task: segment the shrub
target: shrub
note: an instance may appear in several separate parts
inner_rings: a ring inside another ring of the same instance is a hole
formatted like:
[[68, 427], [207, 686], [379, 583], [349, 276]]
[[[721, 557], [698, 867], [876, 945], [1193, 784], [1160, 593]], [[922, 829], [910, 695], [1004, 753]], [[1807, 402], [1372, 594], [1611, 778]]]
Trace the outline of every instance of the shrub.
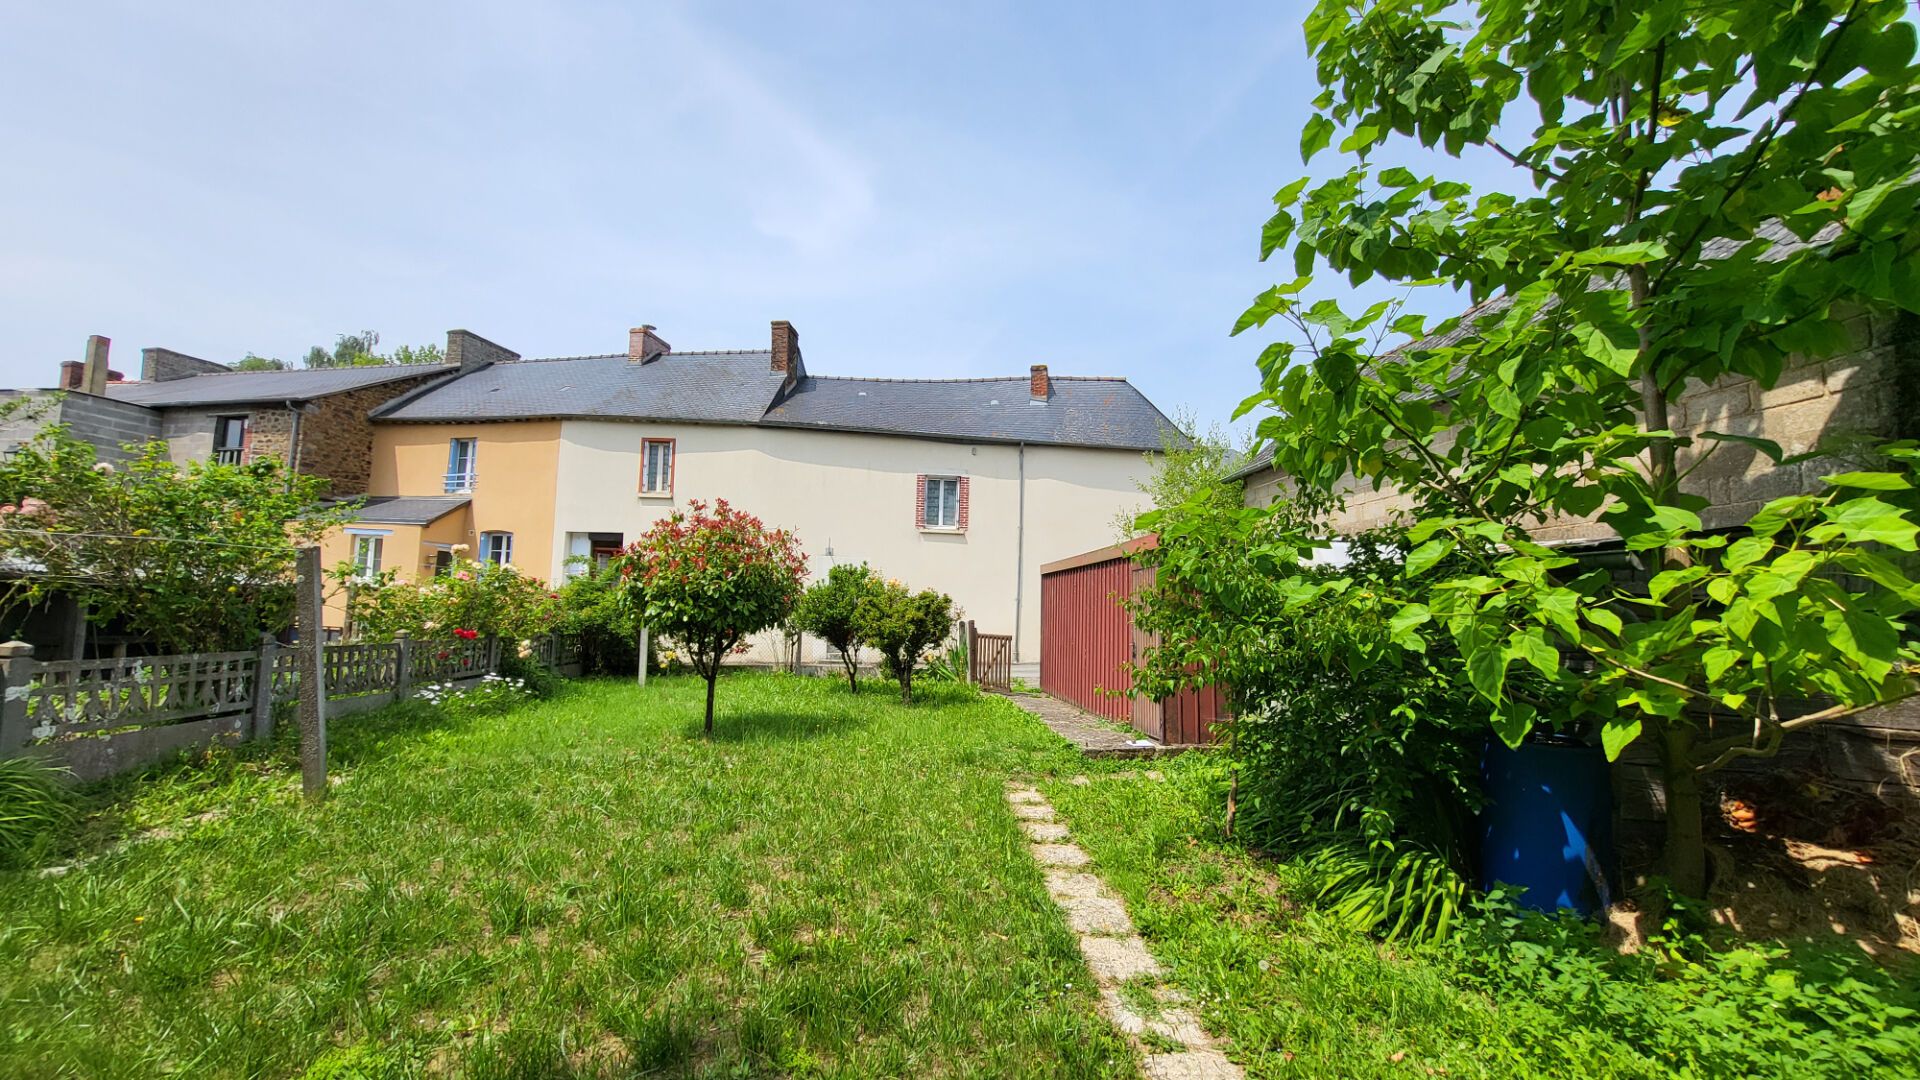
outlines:
[[868, 566], [842, 564], [831, 567], [825, 580], [816, 582], [803, 594], [794, 612], [793, 625], [799, 630], [824, 640], [839, 653], [852, 692], [858, 693], [857, 672], [858, 653], [864, 641], [859, 629], [859, 604], [882, 588], [879, 578]]
[[856, 611], [856, 623], [860, 637], [881, 653], [883, 669], [900, 683], [903, 702], [911, 703], [913, 672], [929, 651], [951, 633], [953, 604], [950, 596], [927, 589], [914, 594], [896, 580], [889, 580], [861, 599]]
[[636, 610], [624, 600], [621, 575], [617, 566], [610, 564], [593, 572], [580, 574], [566, 581], [559, 590], [559, 616], [555, 632], [578, 641], [583, 673], [633, 675], [637, 669], [639, 624]]
[[723, 659], [739, 648], [746, 637], [780, 623], [790, 615], [800, 595], [806, 560], [792, 532], [767, 529], [760, 519], [731, 507], [724, 499], [711, 505], [694, 499], [686, 509], [657, 522], [618, 559], [628, 601], [651, 628], [673, 639], [708, 685], [703, 735], [711, 737], [717, 676]]
[[561, 621], [560, 595], [512, 566], [461, 558], [442, 574], [420, 582], [400, 581], [389, 571], [367, 581], [356, 577], [352, 566], [343, 564], [332, 572], [337, 581], [349, 588], [349, 611], [356, 640], [390, 640], [401, 629], [421, 639], [443, 638], [461, 630], [514, 642], [551, 632]]

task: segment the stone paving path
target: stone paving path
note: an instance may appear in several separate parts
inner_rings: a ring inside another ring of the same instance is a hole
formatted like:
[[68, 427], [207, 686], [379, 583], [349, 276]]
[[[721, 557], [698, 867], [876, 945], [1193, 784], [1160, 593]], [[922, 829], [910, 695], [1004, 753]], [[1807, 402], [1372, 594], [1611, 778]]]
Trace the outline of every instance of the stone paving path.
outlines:
[[1004, 696], [1015, 705], [1039, 718], [1045, 725], [1090, 756], [1149, 757], [1178, 752], [1185, 747], [1171, 747], [1149, 740], [1146, 745], [1134, 745], [1143, 738], [1135, 731], [1121, 727], [1049, 695], [1039, 694], [1010, 694]]
[[1043, 870], [1049, 892], [1075, 934], [1099, 992], [1102, 1012], [1141, 1053], [1144, 1076], [1151, 1080], [1242, 1080], [1244, 1072], [1224, 1056], [1190, 1010], [1180, 992], [1161, 983], [1162, 970], [1136, 931], [1123, 904], [1088, 867], [1089, 856], [1071, 840], [1068, 828], [1056, 820], [1053, 808], [1037, 790], [1010, 781], [1006, 797], [1031, 842], [1031, 852]]

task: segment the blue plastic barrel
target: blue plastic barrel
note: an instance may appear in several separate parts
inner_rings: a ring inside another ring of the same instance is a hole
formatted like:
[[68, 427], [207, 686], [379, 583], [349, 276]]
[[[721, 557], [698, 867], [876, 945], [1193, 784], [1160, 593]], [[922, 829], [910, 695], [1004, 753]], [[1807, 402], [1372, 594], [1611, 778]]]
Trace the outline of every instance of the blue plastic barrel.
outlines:
[[1525, 888], [1517, 903], [1544, 912], [1567, 908], [1586, 916], [1605, 910], [1611, 902], [1611, 791], [1607, 764], [1601, 749], [1558, 736], [1532, 739], [1515, 750], [1496, 740], [1490, 743], [1482, 763], [1486, 804], [1481, 816], [1480, 885], [1485, 890], [1498, 883]]

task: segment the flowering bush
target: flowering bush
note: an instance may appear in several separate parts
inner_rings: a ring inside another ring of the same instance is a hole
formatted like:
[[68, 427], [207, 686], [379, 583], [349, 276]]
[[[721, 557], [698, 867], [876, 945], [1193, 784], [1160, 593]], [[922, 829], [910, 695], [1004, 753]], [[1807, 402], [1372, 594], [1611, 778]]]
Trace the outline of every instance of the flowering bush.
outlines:
[[785, 620], [797, 602], [805, 574], [805, 558], [792, 532], [767, 529], [757, 517], [735, 509], [722, 499], [711, 505], [693, 499], [686, 510], [659, 521], [623, 553], [618, 562], [627, 598], [651, 629], [672, 639], [708, 685], [704, 733], [711, 735], [716, 678], [722, 659], [741, 646], [746, 637]]
[[460, 558], [445, 573], [420, 582], [402, 582], [390, 571], [366, 580], [348, 563], [333, 570], [335, 580], [348, 588], [350, 617], [355, 638], [362, 640], [389, 640], [401, 629], [418, 638], [456, 637], [467, 641], [490, 635], [516, 641], [550, 632], [560, 621], [559, 594], [511, 566]]

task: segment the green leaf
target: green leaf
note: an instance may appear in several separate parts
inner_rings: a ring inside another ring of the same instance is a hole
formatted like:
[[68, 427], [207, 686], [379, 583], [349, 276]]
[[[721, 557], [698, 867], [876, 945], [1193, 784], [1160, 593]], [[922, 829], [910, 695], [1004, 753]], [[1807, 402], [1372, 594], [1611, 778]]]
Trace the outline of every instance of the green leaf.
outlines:
[[1607, 720], [1601, 730], [1602, 742], [1607, 760], [1616, 762], [1626, 747], [1640, 736], [1642, 729], [1642, 721], [1636, 716], [1617, 716]]
[[1906, 551], [1916, 551], [1915, 535], [1920, 532], [1920, 527], [1907, 520], [1905, 510], [1872, 497], [1854, 499], [1822, 509], [1823, 515], [1842, 530], [1849, 540], [1858, 543], [1881, 543]]
[[1510, 748], [1518, 748], [1537, 724], [1538, 712], [1530, 705], [1524, 702], [1510, 702], [1503, 709], [1495, 710], [1490, 717], [1490, 721], [1498, 737]]
[[1774, 544], [1768, 537], [1750, 536], [1734, 541], [1728, 548], [1723, 558], [1724, 569], [1731, 571], [1738, 570], [1756, 562], [1772, 550]]
[[1603, 327], [1590, 322], [1580, 322], [1571, 327], [1571, 332], [1585, 354], [1621, 376], [1629, 374], [1639, 351], [1637, 335], [1624, 323], [1611, 327]]
[[1674, 589], [1697, 581], [1707, 576], [1709, 572], [1707, 567], [1697, 565], [1678, 569], [1661, 571], [1652, 576], [1648, 585], [1649, 598], [1656, 602], [1660, 602]]
[[1506, 650], [1496, 643], [1490, 642], [1468, 650], [1466, 657], [1467, 672], [1470, 684], [1483, 696], [1492, 701], [1500, 701], [1509, 660]]
[[1335, 124], [1324, 115], [1316, 113], [1307, 120], [1302, 132], [1300, 142], [1300, 151], [1303, 163], [1309, 163], [1318, 152], [1328, 146], [1335, 131]]
[[1781, 462], [1784, 452], [1778, 443], [1767, 439], [1751, 436], [1709, 431], [1699, 432], [1695, 437], [1718, 442], [1732, 442], [1748, 446], [1760, 452], [1776, 464]]
[[1706, 678], [1709, 683], [1717, 683], [1727, 670], [1742, 659], [1743, 655], [1741, 651], [1725, 646], [1715, 646], [1701, 655]]
[[1886, 472], [1865, 472], [1855, 471], [1828, 476], [1823, 478], [1826, 483], [1833, 486], [1882, 491], [1898, 491], [1911, 489], [1912, 485], [1908, 480], [1898, 474]]
[[1405, 573], [1408, 578], [1416, 577], [1439, 562], [1454, 550], [1455, 541], [1448, 537], [1437, 537], [1417, 547], [1407, 556], [1405, 564]]
[[1530, 664], [1543, 675], [1551, 679], [1559, 675], [1561, 668], [1560, 654], [1548, 642], [1544, 631], [1539, 626], [1523, 630], [1516, 630], [1509, 637], [1505, 654], [1508, 660], [1521, 660]]
[[1893, 621], [1854, 605], [1828, 611], [1823, 621], [1830, 641], [1839, 652], [1856, 663], [1865, 677], [1876, 684], [1883, 681], [1897, 662], [1899, 653], [1899, 630]]

